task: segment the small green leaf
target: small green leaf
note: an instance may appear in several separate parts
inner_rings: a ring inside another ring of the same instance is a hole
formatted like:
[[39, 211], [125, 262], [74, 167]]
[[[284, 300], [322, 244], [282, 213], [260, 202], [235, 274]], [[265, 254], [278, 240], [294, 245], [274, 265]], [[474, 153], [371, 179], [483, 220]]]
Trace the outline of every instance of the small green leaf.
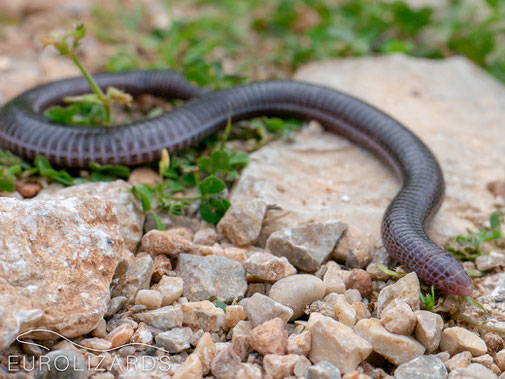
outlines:
[[0, 188], [2, 191], [13, 192], [15, 189], [15, 183], [12, 181], [5, 179], [0, 179]]
[[209, 157], [199, 157], [197, 161], [198, 169], [201, 171], [205, 173], [211, 174], [212, 167], [211, 160]]
[[41, 173], [46, 170], [49, 169], [53, 168], [47, 158], [44, 157], [39, 155], [35, 158], [34, 163], [37, 167]]
[[126, 178], [130, 175], [130, 170], [127, 166], [117, 165], [101, 165], [92, 161], [89, 165], [90, 169], [94, 172], [109, 176], [112, 176]]
[[238, 151], [240, 152], [233, 153], [233, 154], [230, 159], [230, 165], [234, 166], [235, 167], [242, 167], [246, 166], [249, 162], [249, 155], [244, 151]]
[[66, 186], [71, 186], [75, 184], [74, 182], [74, 178], [69, 174], [65, 171], [61, 170], [62, 171], [58, 171], [54, 169], [47, 169], [45, 170], [40, 172], [42, 176], [46, 177], [52, 180], [62, 184]]
[[219, 193], [225, 189], [226, 189], [226, 184], [216, 177], [214, 176], [209, 176], [199, 184], [199, 190], [202, 196], [210, 195], [214, 195]]
[[397, 278], [401, 278], [406, 274], [402, 273], [399, 273], [395, 271], [389, 269], [385, 266], [381, 264], [377, 264], [377, 267], [383, 272], [389, 275], [390, 276]]
[[500, 224], [500, 214], [499, 212], [495, 212], [491, 214], [490, 219], [490, 223], [491, 229], [493, 229], [497, 228]]
[[211, 164], [213, 168], [214, 172], [220, 171], [222, 172], [226, 172], [229, 168], [230, 166], [228, 154], [225, 151], [219, 150], [212, 152], [211, 157]]
[[166, 231], [167, 229], [164, 224], [156, 213], [152, 212], [151, 214], [153, 218], [155, 229], [163, 231]]
[[153, 195], [153, 189], [149, 186], [145, 184], [137, 184], [139, 185], [135, 185], [132, 189], [132, 192], [137, 195], [141, 199], [142, 205], [144, 212], [150, 211], [152, 207]]
[[49, 108], [44, 111], [44, 116], [50, 119], [52, 122], [62, 124], [70, 124], [73, 122], [74, 116], [76, 116], [79, 111], [79, 106], [73, 105], [64, 107], [60, 106], [53, 106]]
[[77, 24], [74, 29], [71, 33], [72, 36], [76, 42], [83, 38], [86, 34], [86, 28], [84, 24]]
[[111, 176], [102, 174], [103, 173], [95, 172], [91, 172], [90, 175], [91, 180], [94, 182], [110, 182], [115, 180], [115, 178]]
[[226, 199], [218, 197], [210, 197], [202, 200], [200, 207], [200, 214], [203, 220], [207, 222], [211, 223], [215, 225], [219, 222], [229, 208], [230, 204]]
[[226, 308], [228, 305], [220, 300], [217, 300], [217, 299], [212, 302], [217, 308], [221, 308], [224, 311], [226, 311]]
[[473, 299], [469, 296], [467, 296], [463, 298], [466, 301], [470, 304], [476, 305], [477, 306], [483, 310], [485, 314], [488, 314], [488, 312], [481, 303], [480, 303]]
[[476, 278], [481, 277], [484, 275], [484, 272], [481, 271], [476, 269], [468, 269], [470, 270], [465, 270], [468, 275], [472, 278]]

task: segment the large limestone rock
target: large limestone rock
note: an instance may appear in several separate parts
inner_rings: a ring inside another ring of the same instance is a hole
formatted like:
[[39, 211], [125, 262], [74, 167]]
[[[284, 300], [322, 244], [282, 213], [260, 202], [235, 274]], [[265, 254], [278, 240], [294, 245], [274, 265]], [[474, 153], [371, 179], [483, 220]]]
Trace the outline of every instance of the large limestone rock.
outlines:
[[111, 182], [93, 182], [65, 188], [57, 191], [51, 194], [42, 192], [38, 198], [47, 200], [52, 198], [63, 199], [75, 196], [82, 196], [87, 195], [100, 197], [101, 199], [108, 200], [114, 203], [119, 221], [121, 234], [124, 240], [125, 246], [130, 252], [135, 252], [143, 234], [143, 226], [145, 219], [140, 200], [131, 192], [131, 185], [123, 180], [118, 180]]
[[[462, 233], [485, 220], [491, 212], [493, 197], [486, 189], [486, 182], [503, 178], [505, 142], [503, 131], [505, 127], [505, 88], [483, 71], [464, 58], [456, 57], [441, 61], [412, 58], [400, 55], [338, 60], [311, 64], [299, 70], [296, 79], [329, 86], [359, 97], [393, 116], [412, 130], [430, 147], [441, 163], [447, 186], [446, 199], [441, 210], [430, 225], [429, 234], [437, 243], [444, 243], [447, 238]], [[385, 209], [400, 187], [400, 182], [391, 171], [371, 154], [346, 140], [315, 128], [307, 128], [296, 137], [293, 143], [277, 141], [250, 155], [250, 163], [244, 170], [232, 194], [232, 203], [247, 203], [250, 199], [261, 198], [268, 204], [277, 204], [283, 210], [269, 209], [264, 220], [262, 235], [259, 240], [264, 243], [273, 231], [307, 221], [324, 221], [336, 218], [360, 231], [358, 238], [360, 243], [372, 248], [380, 238], [380, 222]]]
[[[0, 198], [0, 351], [9, 346], [18, 334], [33, 328], [44, 328], [60, 333], [67, 337], [73, 337], [90, 332], [104, 316], [109, 298], [109, 286], [118, 263], [124, 256], [124, 243], [119, 231], [117, 215], [111, 202], [88, 196], [42, 201], [38, 200], [22, 201], [11, 198]], [[37, 338], [54, 338], [54, 335], [36, 335]]]

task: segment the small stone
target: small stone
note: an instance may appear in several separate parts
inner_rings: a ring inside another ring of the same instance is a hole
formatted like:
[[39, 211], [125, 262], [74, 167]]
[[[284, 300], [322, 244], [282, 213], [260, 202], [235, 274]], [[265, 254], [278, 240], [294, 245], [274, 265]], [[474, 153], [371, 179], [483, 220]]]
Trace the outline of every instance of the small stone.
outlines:
[[23, 343], [22, 346], [23, 351], [29, 356], [33, 357], [38, 358], [43, 355], [47, 351], [42, 348], [41, 347], [36, 345], [34, 341], [30, 339], [23, 339], [24, 342], [30, 342], [28, 343]]
[[202, 370], [202, 365], [199, 358], [196, 354], [191, 354], [186, 360], [183, 365], [178, 368], [175, 373], [172, 377], [172, 379], [201, 379], [203, 375]]
[[[492, 363], [489, 368], [494, 374], [498, 376], [498, 375], [501, 376], [500, 374], [502, 374], [502, 370], [500, 370], [498, 366], [496, 364]], [[504, 376], [505, 376], [504, 374], [503, 377]]]
[[128, 179], [128, 183], [135, 185], [142, 184], [146, 184], [152, 187], [154, 187], [158, 184], [162, 182], [162, 178], [153, 170], [147, 167], [139, 167], [132, 170]]
[[252, 349], [250, 345], [249, 337], [252, 330], [251, 323], [247, 321], [241, 321], [232, 329], [232, 347], [236, 353], [241, 359], [245, 359], [250, 352], [252, 352]]
[[111, 297], [124, 296], [127, 298], [127, 303], [133, 303], [133, 302], [138, 291], [142, 289], [149, 289], [151, 278], [154, 271], [154, 264], [150, 255], [144, 255], [134, 259], [129, 265], [125, 274], [119, 278], [118, 284], [112, 289]]
[[354, 308], [346, 301], [345, 295], [340, 294], [335, 296], [331, 303], [334, 306], [335, 314], [338, 320], [346, 326], [353, 327], [356, 322], [356, 312]]
[[435, 351], [438, 347], [440, 342], [443, 325], [443, 321], [442, 317], [438, 314], [432, 312], [420, 310], [415, 312], [416, 321], [417, 319], [415, 330], [415, 336], [418, 341], [421, 342], [426, 349], [428, 353]]
[[124, 324], [128, 324], [129, 325], [134, 329], [138, 327], [138, 323], [132, 319], [133, 318], [127, 317], [115, 316], [108, 321], [106, 327], [107, 332], [111, 332], [118, 327]]
[[390, 276], [386, 273], [382, 271], [379, 267], [377, 263], [370, 263], [367, 267], [366, 271], [370, 274], [371, 278], [374, 280], [386, 281], [390, 279]]
[[504, 345], [504, 342], [502, 337], [495, 333], [486, 333], [484, 336], [484, 342], [485, 342], [489, 352], [494, 353], [495, 353], [503, 349]]
[[495, 358], [495, 362], [502, 371], [505, 371], [505, 349], [496, 353]]
[[216, 353], [216, 346], [212, 339], [211, 335], [205, 332], [198, 342], [194, 351], [194, 354], [198, 355], [200, 359], [202, 368], [203, 375], [207, 375], [210, 371], [211, 365], [213, 360]]
[[16, 191], [20, 193], [24, 198], [32, 198], [38, 194], [41, 191], [42, 187], [39, 183], [35, 183], [19, 181], [16, 181], [15, 185], [16, 189]]
[[262, 375], [260, 367], [257, 365], [249, 363], [244, 363], [241, 368], [237, 373], [236, 378], [245, 379], [262, 379]]
[[367, 319], [371, 317], [371, 314], [366, 305], [362, 302], [355, 302], [352, 306], [356, 313], [356, 317], [357, 321], [364, 319]]
[[333, 252], [333, 256], [336, 261], [345, 263], [346, 267], [359, 268], [363, 268], [368, 264], [371, 258], [370, 249], [367, 243], [363, 243], [367, 238], [357, 227], [350, 225], [345, 231], [340, 239]]
[[341, 270], [338, 264], [330, 260], [327, 265], [325, 275], [324, 273], [323, 281], [326, 287], [325, 295], [328, 295], [330, 293], [344, 293], [346, 289], [344, 281], [340, 273]]
[[249, 337], [249, 342], [252, 348], [263, 355], [272, 354], [282, 355], [285, 353], [287, 342], [287, 333], [284, 327], [285, 323], [281, 318], [275, 318], [258, 326], [253, 329]]
[[226, 307], [225, 314], [225, 323], [227, 328], [230, 329], [232, 328], [240, 321], [247, 319], [247, 315], [245, 311], [243, 306], [239, 305], [230, 305]]
[[253, 296], [253, 295], [257, 293], [265, 295], [267, 292], [266, 287], [266, 283], [249, 283], [248, 288], [246, 293], [246, 297], [249, 298]]
[[449, 371], [452, 371], [457, 369], [464, 368], [470, 365], [472, 357], [471, 353], [467, 351], [465, 351], [455, 355], [451, 358], [446, 361], [445, 365]]
[[81, 345], [87, 348], [98, 350], [106, 350], [111, 348], [112, 347], [112, 343], [106, 339], [98, 338], [94, 337], [96, 338], [91, 338], [85, 339], [80, 342], [80, 346]]
[[161, 306], [165, 306], [170, 305], [175, 301], [182, 295], [184, 282], [182, 278], [176, 277], [163, 276], [156, 287], [154, 289], [160, 293], [162, 300]]
[[406, 302], [414, 312], [420, 309], [420, 288], [419, 281], [416, 274], [412, 272], [399, 279], [395, 284], [385, 287], [380, 291], [377, 302], [377, 315], [380, 316], [382, 311], [389, 303], [395, 299], [400, 299]]
[[[336, 319], [336, 315], [334, 306], [331, 304], [323, 300], [318, 300], [314, 302], [313, 302], [306, 311], [307, 314], [315, 313], [319, 313], [325, 316]], [[337, 294], [333, 293], [329, 295], [335, 295]]]
[[306, 356], [310, 352], [311, 346], [311, 336], [310, 331], [306, 330], [299, 334], [292, 334], [288, 337], [286, 350], [287, 354], [293, 354]]
[[106, 317], [110, 317], [113, 316], [126, 306], [127, 300], [128, 299], [124, 296], [117, 296], [111, 298], [107, 308], [107, 310], [105, 314]]
[[268, 253], [257, 252], [253, 254], [244, 262], [244, 266], [248, 274], [253, 276], [261, 281], [275, 282], [285, 277], [296, 274], [296, 270], [285, 257], [278, 257]]
[[102, 338], [106, 337], [107, 333], [106, 328], [106, 323], [105, 319], [102, 318], [94, 329], [93, 328], [92, 335], [94, 337]]
[[302, 274], [296, 274], [280, 280], [273, 285], [269, 293], [270, 298], [290, 308], [293, 310], [293, 314], [290, 320], [298, 319], [304, 312], [305, 308], [313, 302], [320, 299], [324, 296], [326, 288], [323, 281], [312, 275]]
[[222, 255], [225, 257], [240, 263], [243, 264], [247, 259], [247, 250], [245, 249], [234, 247], [228, 247], [223, 250], [223, 251]]
[[170, 260], [167, 256], [163, 255], [155, 255], [153, 259], [154, 267], [154, 271], [152, 277], [152, 282], [157, 283], [164, 277], [162, 276], [168, 276], [170, 273], [171, 269], [172, 269]]
[[218, 379], [235, 379], [237, 373], [242, 367], [241, 361], [240, 357], [236, 354], [232, 348], [229, 347], [217, 353], [212, 362], [211, 369], [211, 373]]
[[278, 256], [283, 256], [287, 258], [291, 264], [304, 271], [309, 272], [315, 272], [319, 267], [328, 257], [333, 250], [342, 233], [347, 227], [346, 225], [334, 220], [323, 223], [308, 223], [292, 228], [286, 228], [273, 232], [268, 239], [266, 245], [268, 251]]
[[367, 271], [360, 269], [353, 269], [348, 279], [345, 284], [347, 289], [357, 289], [360, 293], [362, 297], [367, 297], [371, 293], [372, 289], [372, 283], [370, 275]]
[[228, 239], [238, 246], [244, 246], [253, 244], [259, 236], [260, 234], [263, 221], [267, 208], [267, 204], [261, 200], [257, 199], [252, 199], [254, 200], [243, 203], [233, 203], [229, 208], [218, 224], [218, 230], [219, 230], [228, 237]]
[[190, 348], [190, 342], [193, 338], [193, 333], [190, 328], [175, 328], [165, 332], [160, 333], [155, 337], [156, 345], [163, 348], [167, 350], [171, 353], [179, 353], [185, 350]]
[[183, 324], [190, 327], [195, 330], [200, 329], [204, 330], [206, 332], [216, 332], [223, 328], [225, 323], [225, 315], [224, 311], [216, 306], [208, 300], [197, 302], [191, 302], [181, 305], [183, 313]]
[[266, 374], [271, 376], [274, 379], [282, 379], [290, 376], [294, 374], [294, 367], [300, 357], [296, 355], [281, 355], [269, 354], [264, 357], [263, 362], [264, 367]]
[[473, 363], [468, 366], [469, 367], [457, 369], [451, 372], [448, 377], [450, 379], [458, 379], [462, 378], [467, 379], [467, 378], [476, 379], [496, 379], [497, 375], [492, 371], [484, 366], [476, 363]]
[[311, 342], [312, 346], [309, 355], [310, 360], [315, 363], [327, 361], [334, 365], [343, 373], [349, 373], [354, 371], [359, 364], [368, 357], [372, 350], [372, 345], [367, 341], [359, 336], [350, 328], [341, 323], [330, 318], [313, 313], [309, 319], [308, 329], [312, 337]]
[[134, 355], [136, 351], [135, 347], [130, 345], [131, 346], [125, 346], [121, 348], [118, 349], [117, 352], [120, 356], [126, 358], [126, 357]]
[[492, 356], [488, 354], [485, 354], [480, 356], [472, 358], [472, 363], [478, 363], [488, 368], [490, 368], [494, 361]]
[[143, 322], [158, 329], [165, 331], [174, 328], [182, 326], [183, 320], [183, 314], [182, 310], [180, 306], [166, 306], [155, 310], [139, 313], [134, 314], [134, 319], [139, 322]]
[[158, 291], [154, 290], [139, 290], [135, 298], [135, 305], [145, 305], [149, 310], [160, 308], [162, 301], [162, 296]]
[[[156, 230], [151, 230], [142, 237], [142, 249], [147, 252], [154, 255], [157, 254], [165, 254], [173, 256], [177, 256], [182, 253], [187, 253], [195, 249], [190, 239], [188, 239], [186, 235], [181, 235], [177, 228], [173, 228], [166, 231]], [[177, 229], [176, 232], [172, 229]]]
[[218, 256], [198, 256], [187, 254], [181, 254], [179, 258], [179, 262], [177, 270], [179, 276], [183, 279], [184, 283], [183, 295], [191, 301], [207, 300], [212, 298], [216, 298], [230, 304], [234, 300], [242, 298], [247, 288], [247, 281], [244, 267], [239, 263], [224, 257]]
[[464, 351], [469, 351], [474, 356], [484, 355], [487, 351], [487, 347], [483, 340], [476, 334], [462, 327], [451, 327], [443, 330], [440, 343], [440, 350], [449, 352], [452, 355]]
[[347, 302], [352, 305], [353, 304], [357, 302], [361, 302], [362, 298], [362, 297], [359, 291], [358, 290], [353, 288], [354, 289], [350, 289], [346, 290], [344, 294]]
[[193, 244], [210, 246], [212, 245], [218, 241], [218, 235], [214, 228], [207, 227], [207, 228], [200, 229], [200, 230], [195, 233], [193, 241], [195, 243]]
[[149, 347], [144, 345], [152, 345], [153, 341], [153, 335], [146, 323], [140, 322], [137, 328], [134, 333], [130, 339], [130, 342], [133, 343], [136, 349], [142, 351]]
[[273, 300], [269, 297], [256, 292], [251, 298], [247, 298], [244, 304], [244, 310], [252, 326], [255, 327], [267, 321], [278, 317], [287, 322], [291, 319], [293, 313], [292, 309], [278, 302]]
[[486, 186], [489, 191], [496, 197], [500, 197], [505, 198], [505, 182], [501, 181], [491, 181], [493, 182], [488, 182]]
[[380, 319], [385, 328], [392, 333], [407, 335], [411, 335], [416, 325], [416, 317], [409, 305], [405, 301], [398, 299], [393, 299], [384, 309], [381, 314]]
[[493, 269], [501, 266], [505, 266], [505, 254], [496, 251], [492, 251], [487, 254], [483, 254], [478, 256], [475, 261], [476, 266], [478, 270], [485, 271]]
[[128, 343], [134, 332], [133, 327], [128, 324], [122, 324], [113, 330], [106, 336], [106, 340], [111, 342], [113, 348], [123, 345]]
[[446, 352], [441, 352], [435, 355], [445, 364], [450, 358], [450, 354]]
[[34, 377], [38, 378], [57, 379], [87, 379], [88, 376], [87, 371], [87, 365], [81, 354], [71, 349], [65, 349], [63, 350], [54, 350], [47, 354], [40, 357], [40, 362], [46, 362], [43, 364], [39, 364]]
[[300, 378], [301, 378], [305, 377], [308, 369], [312, 365], [310, 361], [306, 357], [302, 356], [298, 356], [298, 358], [293, 368], [293, 373], [295, 377]]
[[306, 379], [341, 379], [340, 370], [336, 367], [330, 363], [326, 361], [321, 361], [308, 369], [306, 375]]
[[357, 334], [372, 344], [374, 351], [387, 359], [396, 365], [400, 365], [409, 361], [423, 354], [425, 350], [423, 345], [411, 337], [402, 335], [394, 334], [386, 330], [382, 325], [379, 320], [373, 318], [361, 320], [357, 323], [354, 329]]
[[441, 360], [435, 356], [431, 355], [427, 355], [425, 356], [420, 356], [410, 361], [399, 366], [395, 371], [394, 375], [395, 379], [446, 379], [448, 374], [446, 368]]

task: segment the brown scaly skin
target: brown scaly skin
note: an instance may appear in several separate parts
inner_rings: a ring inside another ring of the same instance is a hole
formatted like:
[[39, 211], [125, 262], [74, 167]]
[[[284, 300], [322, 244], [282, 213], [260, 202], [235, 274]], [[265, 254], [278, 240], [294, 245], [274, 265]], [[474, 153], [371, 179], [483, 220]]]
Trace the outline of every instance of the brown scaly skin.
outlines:
[[113, 86], [135, 95], [146, 93], [161, 96], [192, 100], [181, 106], [156, 118], [135, 124], [112, 127], [84, 127], [52, 124], [39, 113], [48, 106], [59, 102], [63, 97], [89, 92], [89, 87], [84, 78], [68, 79], [37, 87], [18, 96], [0, 110], [0, 145], [30, 160], [42, 154], [54, 165], [69, 167], [87, 167], [89, 163], [136, 165], [158, 159], [163, 148], [175, 151], [190, 145], [225, 126], [230, 108], [233, 122], [259, 116], [286, 116], [319, 121], [327, 130], [341, 135], [376, 154], [403, 179], [403, 187], [386, 210], [382, 225], [382, 236], [385, 247], [391, 256], [418, 274], [419, 278], [450, 294], [465, 296], [472, 294], [473, 284], [460, 263], [450, 254], [431, 241], [424, 231], [424, 222], [437, 211], [443, 199], [444, 179], [438, 163], [428, 148], [411, 132], [395, 120], [373, 107], [357, 99], [332, 89], [293, 81], [270, 81], [254, 83], [213, 92], [191, 85], [179, 74], [169, 71], [135, 71], [123, 73], [96, 75], [97, 82], [102, 87]]

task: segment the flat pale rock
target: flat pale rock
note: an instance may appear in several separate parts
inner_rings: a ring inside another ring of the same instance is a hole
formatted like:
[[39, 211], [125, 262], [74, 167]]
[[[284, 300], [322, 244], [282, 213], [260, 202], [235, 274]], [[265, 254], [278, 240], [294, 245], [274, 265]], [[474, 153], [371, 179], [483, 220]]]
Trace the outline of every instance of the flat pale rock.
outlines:
[[312, 337], [309, 357], [312, 362], [316, 364], [320, 362], [328, 362], [335, 366], [343, 373], [348, 373], [353, 372], [360, 363], [365, 360], [372, 351], [372, 345], [365, 339], [356, 334], [353, 329], [329, 317], [323, 316], [317, 313], [312, 313], [309, 319], [308, 328]]
[[354, 328], [354, 331], [361, 337], [368, 341], [373, 346], [373, 350], [387, 359], [395, 365], [400, 365], [422, 355], [425, 351], [424, 346], [413, 338], [409, 336], [394, 334], [386, 330], [381, 324], [379, 320], [373, 319], [364, 319], [359, 321]]
[[446, 379], [448, 374], [444, 363], [440, 359], [433, 355], [428, 355], [426, 356], [420, 356], [408, 362], [401, 365], [395, 370], [394, 377], [396, 379]]
[[191, 301], [210, 300], [217, 298], [225, 302], [230, 302], [243, 297], [247, 289], [246, 272], [242, 264], [222, 256], [200, 256], [188, 254], [180, 254], [177, 270], [177, 275], [183, 279], [183, 295]]
[[[33, 328], [44, 328], [60, 333], [67, 337], [73, 337], [88, 333], [95, 328], [105, 313], [109, 296], [109, 287], [117, 264], [125, 255], [123, 240], [119, 231], [118, 217], [111, 202], [88, 196], [42, 201], [38, 200], [22, 201], [11, 198], [0, 198], [0, 350], [6, 349], [18, 334]], [[37, 335], [36, 338], [54, 338], [54, 335]]]
[[485, 354], [487, 350], [487, 347], [483, 340], [476, 334], [462, 327], [451, 327], [443, 330], [440, 342], [440, 350], [449, 352], [451, 355], [468, 350], [473, 356], [479, 356]]
[[[299, 69], [295, 79], [333, 87], [359, 97], [393, 116], [419, 136], [432, 150], [441, 164], [445, 177], [447, 190], [444, 204], [430, 225], [429, 234], [437, 242], [443, 244], [448, 238], [462, 233], [486, 220], [492, 210], [493, 197], [486, 188], [486, 182], [503, 178], [505, 142], [503, 131], [505, 127], [505, 88], [486, 73], [464, 58], [456, 57], [443, 60], [416, 59], [398, 54], [379, 57], [356, 58], [314, 63]], [[301, 132], [292, 143], [278, 141], [270, 144], [250, 155], [250, 163], [244, 170], [232, 193], [232, 203], [245, 203], [258, 197], [268, 204], [277, 204], [283, 211], [272, 209], [267, 211], [259, 241], [264, 243], [271, 233], [281, 228], [309, 221], [324, 221], [337, 217], [340, 221], [360, 230], [360, 242], [372, 248], [380, 238], [380, 223], [385, 209], [400, 187], [400, 182], [389, 169], [368, 152], [345, 139], [313, 128], [308, 128]]]

